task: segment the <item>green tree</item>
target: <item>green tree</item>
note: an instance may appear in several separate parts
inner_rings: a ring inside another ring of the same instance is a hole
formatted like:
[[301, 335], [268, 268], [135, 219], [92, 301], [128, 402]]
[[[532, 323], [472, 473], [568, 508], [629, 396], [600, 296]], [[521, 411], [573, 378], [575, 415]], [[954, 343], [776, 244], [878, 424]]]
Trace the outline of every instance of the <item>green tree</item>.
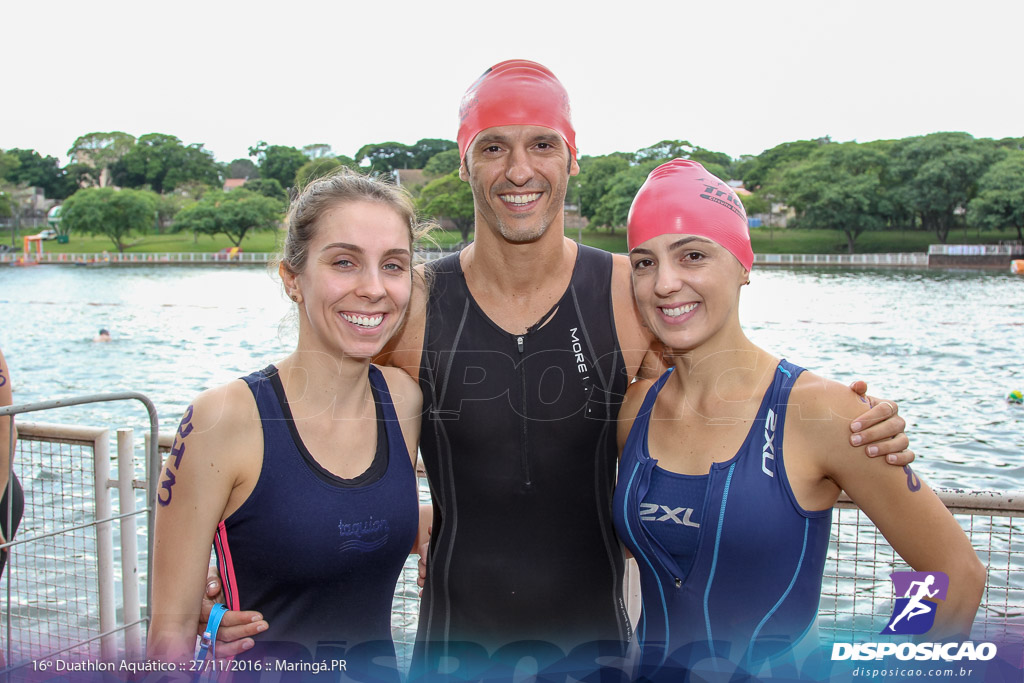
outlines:
[[745, 195], [737, 193], [738, 197], [744, 206], [745, 211], [749, 217], [758, 214], [762, 214], [769, 213], [771, 208], [771, 201], [765, 196], [759, 193], [753, 193]]
[[652, 162], [663, 163], [677, 158], [691, 159], [700, 163], [712, 174], [724, 180], [729, 180], [734, 174], [734, 162], [727, 154], [716, 152], [694, 145], [688, 141], [672, 140], [664, 140], [656, 144], [637, 151], [633, 156], [636, 163]]
[[351, 157], [344, 155], [337, 155], [335, 158], [344, 166], [356, 171], [361, 171], [360, 167], [357, 161]]
[[228, 164], [226, 172], [226, 178], [245, 178], [250, 180], [255, 179], [260, 177], [259, 169], [253, 161], [249, 159], [236, 159]]
[[256, 158], [259, 166], [260, 177], [266, 179], [274, 179], [285, 189], [293, 186], [297, 172], [309, 159], [303, 152], [293, 147], [274, 145], [269, 145], [261, 140], [255, 147], [249, 147], [249, 153], [250, 157]]
[[148, 186], [155, 192], [163, 193], [190, 181], [196, 181], [209, 185], [218, 186], [222, 184], [221, 170], [210, 152], [204, 150], [202, 144], [183, 145], [176, 136], [157, 133], [151, 133], [140, 137], [133, 148], [111, 166], [111, 174], [116, 185], [137, 188]]
[[730, 180], [736, 176], [735, 162], [725, 153], [711, 151], [701, 147], [695, 147], [688, 158], [702, 164], [706, 170], [723, 180]]
[[457, 168], [455, 171], [429, 182], [421, 191], [417, 201], [419, 212], [438, 219], [447, 218], [452, 221], [460, 232], [463, 242], [469, 242], [469, 233], [473, 230], [475, 215], [472, 192], [468, 182], [461, 181]]
[[379, 173], [389, 173], [394, 170], [399, 169], [418, 168], [414, 164], [415, 153], [412, 147], [396, 142], [385, 142], [365, 145], [358, 150], [355, 157], [356, 162], [363, 166], [364, 161], [369, 161], [371, 171]]
[[750, 158], [737, 164], [736, 173], [744, 182], [745, 187], [751, 191], [755, 191], [769, 184], [775, 174], [780, 173], [790, 166], [805, 159], [817, 149], [831, 143], [829, 136], [812, 140], [805, 140], [783, 143], [763, 152], [756, 157]]
[[109, 237], [119, 252], [123, 252], [127, 244], [125, 240], [131, 235], [147, 233], [153, 226], [156, 218], [156, 200], [152, 192], [129, 189], [119, 190], [109, 188], [89, 188], [80, 190], [64, 201], [61, 217], [61, 229], [66, 235], [73, 231]]
[[288, 194], [276, 179], [258, 178], [256, 179], [247, 181], [243, 187], [248, 191], [253, 192], [276, 200], [284, 204], [288, 204]]
[[186, 198], [198, 201], [208, 192], [222, 189], [222, 185], [214, 186], [198, 181], [193, 180], [178, 184], [173, 193], [167, 193], [170, 194], [179, 195]]
[[105, 179], [103, 172], [108, 170], [134, 147], [136, 141], [134, 136], [120, 131], [95, 132], [84, 135], [77, 138], [67, 153], [71, 163], [92, 169], [91, 173], [84, 173], [80, 171], [77, 174], [80, 181], [97, 186], [102, 185]]
[[659, 164], [677, 158], [689, 158], [690, 154], [694, 148], [688, 141], [672, 140], [664, 140], [648, 147], [642, 148], [634, 154], [634, 159], [637, 163], [650, 162], [656, 162]]
[[15, 150], [4, 151], [0, 149], [0, 180], [6, 180], [10, 182], [15, 182], [11, 179], [15, 177], [21, 164], [20, 159]]
[[320, 157], [311, 159], [297, 170], [294, 182], [295, 187], [300, 188], [304, 187], [311, 181], [331, 174], [344, 165], [334, 157]]
[[991, 141], [977, 141], [968, 133], [944, 132], [906, 139], [896, 148], [899, 156], [893, 163], [893, 171], [899, 185], [899, 199], [919, 217], [922, 227], [935, 233], [941, 243], [946, 243], [949, 232], [955, 225], [957, 214], [965, 209], [977, 190], [977, 182], [999, 154]]
[[631, 166], [632, 155], [621, 153], [614, 153], [608, 155], [596, 157], [584, 156], [579, 159], [580, 173], [576, 176], [570, 178], [570, 193], [577, 203], [581, 215], [592, 221], [597, 211], [601, 199], [609, 189], [609, 185], [613, 177], [618, 173], [626, 170]]
[[96, 169], [86, 164], [74, 163], [70, 163], [63, 168], [64, 180], [67, 185], [68, 191], [66, 196], [69, 196], [81, 188], [95, 186], [98, 182], [98, 175]]
[[34, 150], [13, 149], [0, 153], [0, 180], [6, 180], [16, 185], [41, 188], [49, 199], [64, 200], [79, 188], [75, 165], [70, 165], [66, 168], [61, 168], [57, 159], [51, 156], [44, 157]]
[[978, 194], [969, 202], [967, 216], [970, 223], [981, 228], [999, 230], [1008, 227], [1016, 228], [1019, 240], [1024, 241], [1024, 151], [1011, 151], [1006, 157], [992, 165], [978, 183]]
[[33, 149], [9, 149], [7, 154], [12, 154], [19, 160], [16, 168], [6, 174], [6, 179], [13, 183], [42, 188], [47, 197], [58, 199], [66, 199], [68, 189], [64, 180], [64, 173], [60, 167], [57, 159], [51, 156], [44, 157]]
[[302, 151], [309, 160], [314, 160], [332, 156], [331, 145], [324, 143], [314, 143], [303, 146]]
[[446, 175], [454, 171], [459, 169], [461, 161], [458, 149], [454, 148], [440, 152], [431, 157], [426, 163], [423, 168], [426, 173], [431, 176], [437, 176]]
[[784, 171], [778, 185], [787, 202], [800, 214], [797, 223], [803, 227], [823, 229], [838, 229], [845, 234], [849, 254], [854, 252], [856, 238], [865, 231], [879, 229], [884, 226], [891, 196], [886, 187], [885, 174], [887, 158], [877, 150], [852, 142], [819, 147], [806, 160], [790, 166]]
[[154, 195], [156, 199], [155, 203], [159, 228], [163, 229], [172, 225], [176, 216], [184, 209], [195, 204], [197, 200], [187, 194], [177, 192], [164, 195]]
[[650, 160], [617, 172], [607, 181], [605, 193], [601, 197], [594, 212], [591, 222], [595, 227], [607, 226], [613, 234], [616, 227], [625, 225], [628, 217], [628, 212], [634, 198], [650, 172], [662, 162], [658, 160]]
[[240, 246], [243, 239], [250, 231], [273, 230], [278, 226], [284, 207], [283, 203], [263, 195], [249, 191], [244, 188], [239, 188], [228, 192], [216, 190], [208, 193], [197, 203], [180, 211], [174, 222], [175, 230], [187, 230], [208, 235], [223, 234], [236, 246]]
[[421, 169], [425, 169], [429, 160], [438, 154], [447, 151], [455, 150], [457, 154], [458, 146], [456, 142], [445, 139], [422, 139], [413, 144], [410, 149], [412, 157], [408, 168]]

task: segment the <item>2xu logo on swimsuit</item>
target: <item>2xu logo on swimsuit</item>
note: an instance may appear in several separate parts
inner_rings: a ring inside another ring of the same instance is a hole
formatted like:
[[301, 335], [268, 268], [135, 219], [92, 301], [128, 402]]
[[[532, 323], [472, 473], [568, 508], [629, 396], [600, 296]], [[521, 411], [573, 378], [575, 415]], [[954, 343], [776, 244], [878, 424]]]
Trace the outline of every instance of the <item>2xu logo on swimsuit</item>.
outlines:
[[[942, 572], [895, 572], [890, 575], [896, 597], [891, 615], [881, 635], [921, 635], [928, 632], [934, 624], [939, 599], [945, 601], [949, 586], [948, 576]], [[988, 661], [995, 657], [997, 649], [994, 643], [974, 643], [969, 641], [961, 643], [951, 642], [941, 643], [917, 642], [833, 643], [831, 660], [879, 660], [887, 656], [896, 656], [898, 660]]]

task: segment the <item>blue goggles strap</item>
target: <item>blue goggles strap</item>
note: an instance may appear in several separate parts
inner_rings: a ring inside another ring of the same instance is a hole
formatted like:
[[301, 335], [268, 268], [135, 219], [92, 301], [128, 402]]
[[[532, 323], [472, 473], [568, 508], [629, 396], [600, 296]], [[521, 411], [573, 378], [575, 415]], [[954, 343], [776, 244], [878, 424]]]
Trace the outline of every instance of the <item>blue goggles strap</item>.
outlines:
[[226, 606], [217, 602], [211, 610], [206, 628], [201, 638], [200, 647], [195, 657], [195, 661], [200, 662], [205, 661], [208, 650], [212, 659], [216, 659], [216, 635], [223, 617], [228, 610]]

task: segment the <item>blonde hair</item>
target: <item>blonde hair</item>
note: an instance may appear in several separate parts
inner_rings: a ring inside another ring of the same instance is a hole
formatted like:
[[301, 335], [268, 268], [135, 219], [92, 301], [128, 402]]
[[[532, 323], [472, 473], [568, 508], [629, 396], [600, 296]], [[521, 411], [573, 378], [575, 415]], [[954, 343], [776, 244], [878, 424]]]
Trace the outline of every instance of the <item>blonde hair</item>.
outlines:
[[365, 175], [344, 167], [330, 175], [310, 180], [292, 201], [286, 219], [287, 230], [278, 262], [295, 275], [303, 273], [307, 262], [309, 246], [316, 235], [318, 221], [326, 211], [340, 204], [357, 201], [366, 201], [380, 203], [393, 209], [408, 227], [411, 246], [428, 235], [432, 225], [418, 222], [412, 198], [405, 189], [379, 177]]

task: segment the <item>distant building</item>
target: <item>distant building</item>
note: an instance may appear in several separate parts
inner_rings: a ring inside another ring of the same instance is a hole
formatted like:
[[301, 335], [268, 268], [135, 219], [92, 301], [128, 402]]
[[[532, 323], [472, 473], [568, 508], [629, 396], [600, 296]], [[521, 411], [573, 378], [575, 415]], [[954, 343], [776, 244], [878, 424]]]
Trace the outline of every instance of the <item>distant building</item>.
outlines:
[[400, 186], [404, 187], [411, 192], [415, 192], [424, 186], [428, 183], [427, 175], [423, 169], [396, 169], [392, 172], [395, 183]]
[[[795, 217], [795, 211], [783, 203], [779, 202], [770, 202], [770, 213], [748, 214], [748, 224], [750, 228], [773, 227], [783, 228], [787, 227], [788, 220]], [[740, 197], [746, 197], [754, 194], [745, 188], [743, 180], [733, 179], [727, 181], [727, 185]]]
[[241, 187], [247, 182], [248, 178], [231, 178], [225, 180], [223, 187], [223, 191], [227, 192], [236, 188]]
[[11, 200], [12, 215], [8, 218], [0, 219], [3, 225], [19, 225], [23, 227], [45, 227], [49, 210], [57, 204], [56, 200], [46, 198], [44, 189], [36, 186], [25, 186], [8, 189], [7, 193]]

